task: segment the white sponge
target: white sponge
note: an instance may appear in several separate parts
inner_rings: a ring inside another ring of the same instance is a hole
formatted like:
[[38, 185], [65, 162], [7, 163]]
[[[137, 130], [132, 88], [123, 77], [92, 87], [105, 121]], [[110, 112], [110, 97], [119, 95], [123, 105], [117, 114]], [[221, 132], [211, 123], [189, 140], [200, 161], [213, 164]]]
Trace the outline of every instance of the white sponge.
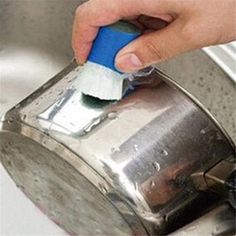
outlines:
[[99, 99], [106, 100], [118, 100], [122, 98], [123, 90], [123, 82], [125, 77], [126, 76], [121, 74], [102, 65], [101, 65], [88, 61], [87, 63], [80, 68], [77, 79], [74, 82], [73, 86], [84, 94], [99, 98]]

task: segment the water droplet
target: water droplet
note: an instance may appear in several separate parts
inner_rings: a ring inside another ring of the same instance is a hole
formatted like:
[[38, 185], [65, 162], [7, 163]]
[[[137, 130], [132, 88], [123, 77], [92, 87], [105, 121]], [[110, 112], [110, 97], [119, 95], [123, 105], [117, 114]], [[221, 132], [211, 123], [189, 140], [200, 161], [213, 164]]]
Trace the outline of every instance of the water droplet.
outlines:
[[55, 216], [54, 212], [50, 212], [49, 217], [55, 217]]
[[10, 117], [7, 119], [7, 123], [11, 123], [15, 120], [11, 117]]
[[95, 232], [97, 234], [101, 234], [103, 232], [99, 229], [96, 229]]
[[10, 166], [12, 166], [12, 162], [10, 160], [6, 163]]
[[16, 184], [17, 187], [24, 191], [24, 186], [22, 185]]
[[156, 171], [160, 171], [160, 164], [159, 163], [155, 161], [154, 163], [153, 161], [153, 165]]
[[152, 181], [154, 180], [150, 181], [150, 187], [153, 188], [156, 186], [154, 181]]
[[22, 117], [22, 120], [25, 120], [27, 116], [25, 113]]
[[14, 145], [13, 144], [13, 142], [9, 141], [7, 144], [10, 146]]
[[64, 91], [62, 90], [61, 92], [59, 89], [58, 94], [58, 96], [62, 95]]
[[205, 129], [201, 129], [200, 132], [202, 134], [206, 134], [206, 130]]
[[100, 189], [103, 193], [107, 193], [108, 191], [104, 184], [99, 183], [99, 187]]
[[43, 89], [45, 89], [49, 87], [49, 84], [48, 83], [43, 85]]
[[138, 183], [136, 181], [134, 184], [134, 189], [137, 190], [138, 190]]
[[108, 115], [108, 119], [112, 120], [117, 118], [117, 113], [115, 112], [112, 112], [108, 113], [107, 117]]
[[111, 153], [120, 152], [120, 148], [118, 147], [112, 147], [111, 149]]
[[16, 110], [18, 108], [20, 108], [20, 104], [19, 104], [15, 105]]
[[102, 121], [101, 118], [97, 118], [93, 120], [92, 119], [92, 123], [91, 121], [86, 127], [85, 126], [83, 130], [85, 134], [86, 134], [92, 131], [92, 129], [99, 125], [101, 122]]
[[74, 127], [75, 127], [75, 124], [72, 122], [70, 122], [70, 125]]
[[138, 152], [139, 150], [139, 148], [137, 144], [135, 144], [134, 147], [135, 152]]
[[43, 145], [47, 145], [47, 140], [45, 139], [43, 139], [42, 142]]
[[168, 156], [168, 152], [165, 150], [161, 150], [161, 154], [164, 156]]
[[76, 201], [79, 201], [77, 202], [81, 201], [81, 198], [80, 197], [76, 197]]
[[190, 231], [192, 231], [196, 229], [196, 227], [195, 226], [191, 226], [187, 228], [188, 233]]

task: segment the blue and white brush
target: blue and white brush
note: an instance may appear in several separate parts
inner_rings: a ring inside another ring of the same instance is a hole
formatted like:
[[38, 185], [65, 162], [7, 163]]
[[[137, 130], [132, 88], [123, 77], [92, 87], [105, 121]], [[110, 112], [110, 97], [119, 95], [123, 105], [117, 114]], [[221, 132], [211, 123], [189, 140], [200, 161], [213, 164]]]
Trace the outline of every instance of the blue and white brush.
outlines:
[[114, 24], [100, 28], [99, 32], [94, 42], [87, 62], [82, 66], [80, 70], [77, 78], [74, 83], [74, 87], [76, 88], [84, 94], [99, 98], [105, 100], [118, 100], [122, 98], [123, 91], [123, 87], [124, 75], [115, 68], [114, 63], [115, 57], [118, 51], [126, 45], [135, 39], [141, 34], [138, 28], [132, 24], [124, 21], [120, 21]]

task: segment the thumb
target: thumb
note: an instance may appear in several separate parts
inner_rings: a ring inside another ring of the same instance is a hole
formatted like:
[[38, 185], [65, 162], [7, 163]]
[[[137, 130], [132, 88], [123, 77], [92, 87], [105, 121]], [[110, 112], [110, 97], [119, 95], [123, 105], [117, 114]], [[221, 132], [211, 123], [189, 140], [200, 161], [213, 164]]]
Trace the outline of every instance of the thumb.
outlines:
[[137, 39], [129, 44], [119, 51], [116, 57], [115, 63], [118, 70], [125, 72], [131, 72], [136, 71], [145, 67], [165, 60], [175, 56], [176, 55], [187, 51], [191, 49], [191, 45], [188, 44], [189, 39], [183, 35], [181, 28], [183, 27], [176, 22], [174, 22], [161, 30], [145, 34], [141, 36]]

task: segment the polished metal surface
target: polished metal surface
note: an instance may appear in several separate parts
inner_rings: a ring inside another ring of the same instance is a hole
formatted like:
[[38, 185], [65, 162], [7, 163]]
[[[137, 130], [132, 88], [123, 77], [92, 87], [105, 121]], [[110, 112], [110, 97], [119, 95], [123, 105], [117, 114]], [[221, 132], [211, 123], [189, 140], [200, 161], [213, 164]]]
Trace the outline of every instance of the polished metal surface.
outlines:
[[[66, 69], [42, 86], [39, 90], [17, 105], [3, 117], [0, 134], [0, 159], [16, 183], [41, 210], [70, 234], [85, 234], [110, 235], [115, 233], [121, 235], [137, 234], [138, 235], [167, 233], [191, 220], [207, 208], [215, 204], [215, 199], [205, 204], [201, 203], [203, 198], [209, 199], [208, 194], [201, 193], [196, 189], [191, 177], [195, 172], [204, 172], [234, 152], [232, 144], [227, 136], [202, 109], [202, 108], [182, 92], [177, 84], [173, 86], [168, 85], [169, 78], [155, 70], [150, 77], [150, 83], [139, 87], [119, 103], [109, 103], [81, 95], [72, 85], [78, 70], [76, 63], [72, 62]], [[33, 91], [66, 66], [73, 56], [70, 43], [72, 22], [75, 8], [83, 1], [73, 0], [65, 4], [64, 0], [37, 1], [27, 0], [0, 0], [0, 86], [0, 114], [2, 114]], [[159, 84], [158, 79], [163, 79], [166, 83]]]
[[[32, 92], [65, 67], [70, 62], [73, 57], [71, 45], [71, 35], [74, 13], [78, 5], [84, 1], [78, 0], [72, 0], [68, 1], [62, 0], [40, 0], [36, 1], [28, 0], [0, 0], [0, 27], [1, 31], [0, 38], [0, 115], [1, 115]], [[220, 122], [236, 143], [235, 112], [235, 88], [229, 79], [212, 60], [199, 50], [194, 52], [183, 55], [157, 66], [164, 71], [199, 99], [214, 115]]]
[[232, 207], [236, 208], [236, 181], [235, 183], [236, 167], [235, 156], [230, 156], [229, 158], [225, 159], [222, 160], [212, 167], [211, 168], [204, 172], [205, 171], [196, 172], [191, 175], [191, 178], [196, 188], [200, 190], [201, 191], [206, 191], [204, 190], [212, 191], [218, 194], [219, 195], [229, 203], [230, 203]]
[[[87, 215], [79, 211], [73, 213], [74, 208], [62, 207], [53, 187], [53, 182], [59, 182], [58, 186], [70, 184], [71, 174], [81, 176], [82, 185], [86, 185], [84, 180], [91, 182], [96, 189], [106, 196], [106, 200], [114, 205], [107, 208], [112, 217], [108, 216], [116, 226], [118, 230], [126, 230], [122, 234], [129, 232], [140, 234], [167, 233], [175, 227], [173, 224], [181, 214], [187, 220], [192, 203], [200, 203], [200, 194], [194, 185], [191, 179], [192, 174], [200, 171], [204, 172], [221, 160], [230, 156], [234, 151], [230, 141], [210, 117], [168, 78], [157, 70], [153, 70], [151, 74], [144, 78], [140, 77], [134, 82], [139, 85], [120, 101], [116, 102], [103, 101], [83, 95], [73, 87], [73, 83], [77, 78], [79, 67], [73, 61], [69, 66], [11, 110], [4, 116], [1, 128], [1, 158], [4, 165], [17, 183], [23, 188], [25, 193], [35, 202], [37, 202], [37, 194], [46, 184], [46, 194], [40, 196], [41, 206], [48, 215], [70, 232], [80, 233], [82, 227], [85, 233], [88, 227], [94, 223], [104, 222], [104, 227], [100, 225], [99, 232], [104, 235], [115, 231], [112, 226], [108, 232], [104, 216], [98, 207], [105, 204], [97, 196], [93, 199], [94, 209], [100, 213], [93, 219], [94, 212], [89, 210], [91, 206], [84, 203]], [[87, 224], [75, 225], [75, 221], [69, 222], [69, 217], [62, 218], [60, 212], [62, 208], [65, 215], [81, 215], [81, 219], [86, 219]], [[63, 169], [59, 163], [60, 158], [74, 168]], [[82, 195], [78, 190], [77, 197], [82, 198], [91, 194], [83, 189]], [[72, 207], [76, 205], [76, 197], [71, 197], [69, 201]], [[68, 190], [62, 188], [61, 195], [68, 194]], [[34, 173], [34, 169], [41, 169], [43, 174]], [[30, 150], [28, 138], [34, 143]], [[118, 217], [118, 211], [123, 217], [124, 223]], [[52, 166], [53, 175], [46, 169]], [[16, 149], [23, 155], [16, 156]], [[29, 165], [28, 159], [33, 161], [33, 165]], [[20, 158], [21, 165], [15, 162]], [[127, 224], [125, 228], [118, 226]], [[201, 210], [206, 210], [203, 204]], [[167, 81], [160, 84], [160, 80]], [[36, 177], [39, 181], [33, 182]], [[193, 209], [190, 215], [194, 215]]]
[[[72, 166], [61, 157], [57, 155], [56, 150], [52, 150], [54, 145], [62, 153], [64, 158], [76, 159], [72, 155], [65, 151], [63, 147], [41, 135], [41, 141], [50, 144], [51, 151], [33, 140], [19, 134], [7, 132], [1, 135], [1, 156], [3, 163], [18, 186], [36, 205], [39, 209], [45, 213], [56, 223], [63, 227], [64, 230], [71, 235], [131, 235], [132, 233], [124, 219], [114, 208], [110, 202], [99, 192], [99, 190], [77, 171], [82, 163], [78, 162]], [[27, 127], [22, 126], [21, 129], [27, 129]], [[83, 166], [84, 171], [87, 171], [85, 166]], [[100, 185], [103, 181], [101, 179]]]

